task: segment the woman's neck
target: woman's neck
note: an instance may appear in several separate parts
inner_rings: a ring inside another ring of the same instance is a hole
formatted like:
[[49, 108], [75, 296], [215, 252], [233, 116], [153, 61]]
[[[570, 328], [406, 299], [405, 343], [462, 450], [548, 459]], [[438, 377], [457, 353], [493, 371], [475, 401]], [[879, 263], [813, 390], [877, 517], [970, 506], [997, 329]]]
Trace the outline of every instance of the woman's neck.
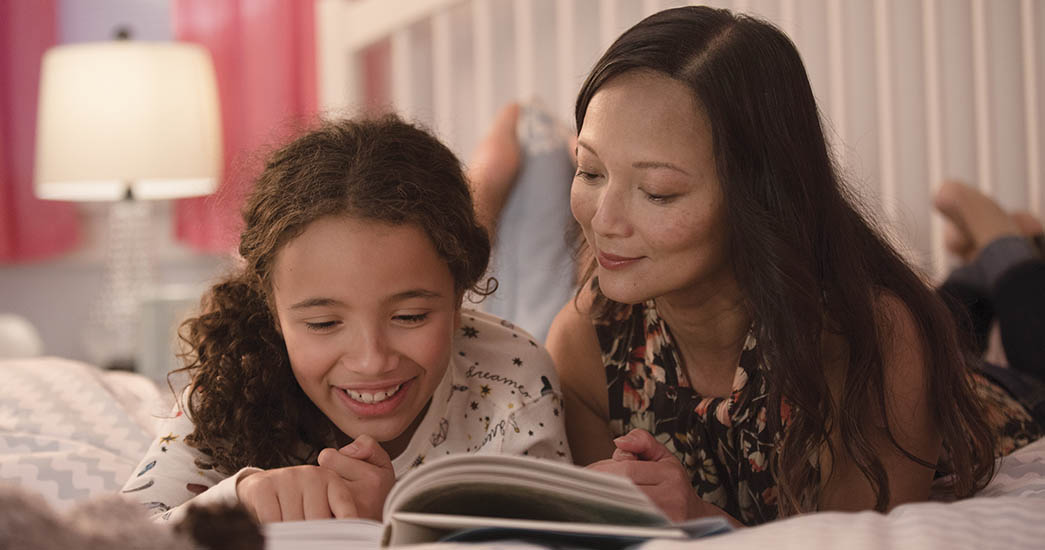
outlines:
[[744, 340], [751, 324], [751, 319], [742, 294], [734, 279], [726, 282], [662, 296], [655, 299], [658, 312], [670, 329], [683, 363], [683, 367], [693, 388], [703, 396], [725, 396], [731, 393], [733, 379]]

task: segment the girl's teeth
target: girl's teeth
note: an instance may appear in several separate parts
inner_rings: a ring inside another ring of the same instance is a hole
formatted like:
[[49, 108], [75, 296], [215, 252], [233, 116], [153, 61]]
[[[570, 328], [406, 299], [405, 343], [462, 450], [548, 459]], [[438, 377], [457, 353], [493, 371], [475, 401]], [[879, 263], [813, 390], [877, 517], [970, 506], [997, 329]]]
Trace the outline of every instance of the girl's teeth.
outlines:
[[372, 392], [359, 392], [348, 389], [344, 390], [349, 397], [353, 400], [368, 404], [378, 403], [383, 401], [394, 395], [401, 388], [401, 384], [384, 391]]

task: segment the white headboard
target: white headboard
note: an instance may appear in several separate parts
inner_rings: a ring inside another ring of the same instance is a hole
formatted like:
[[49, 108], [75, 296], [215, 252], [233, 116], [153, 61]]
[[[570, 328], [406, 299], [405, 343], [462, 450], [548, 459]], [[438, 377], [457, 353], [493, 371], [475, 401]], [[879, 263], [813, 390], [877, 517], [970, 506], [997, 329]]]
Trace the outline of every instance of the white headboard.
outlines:
[[[943, 178], [958, 178], [978, 184], [1007, 206], [1045, 213], [1042, 173], [1045, 54], [1045, 0], [927, 0], [722, 0], [703, 3], [753, 14], [772, 21], [792, 37], [801, 52], [834, 142], [837, 157], [853, 185], [890, 225], [894, 237], [913, 261], [937, 276], [947, 268], [940, 223], [930, 208], [931, 191]], [[433, 128], [465, 159], [501, 103], [515, 99], [538, 99], [567, 122], [572, 122], [572, 103], [587, 71], [608, 44], [634, 22], [660, 9], [691, 2], [642, 0], [316, 0], [320, 107], [331, 113], [356, 113], [366, 104], [383, 103]]]

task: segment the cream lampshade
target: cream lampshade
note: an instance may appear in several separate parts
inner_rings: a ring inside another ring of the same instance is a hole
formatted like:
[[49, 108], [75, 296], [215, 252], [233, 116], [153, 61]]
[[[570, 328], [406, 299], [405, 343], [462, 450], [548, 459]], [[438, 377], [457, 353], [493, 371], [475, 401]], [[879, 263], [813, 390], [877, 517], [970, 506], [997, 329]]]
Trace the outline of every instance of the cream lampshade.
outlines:
[[47, 51], [43, 58], [37, 118], [34, 194], [43, 199], [83, 201], [110, 201], [106, 268], [103, 287], [98, 292], [83, 336], [88, 356], [98, 365], [120, 368], [134, 368], [139, 349], [142, 302], [153, 296], [153, 260], [155, 245], [150, 239], [155, 222], [148, 199], [169, 199], [210, 194], [216, 189], [222, 166], [221, 126], [217, 86], [209, 52], [193, 44], [121, 40], [58, 46]]
[[82, 201], [117, 200], [130, 196], [139, 199], [165, 199], [209, 194], [215, 191], [221, 168], [221, 131], [217, 88], [210, 56], [204, 48], [192, 44], [121, 40], [58, 46], [47, 51], [42, 64], [36, 140], [35, 193], [39, 198]]

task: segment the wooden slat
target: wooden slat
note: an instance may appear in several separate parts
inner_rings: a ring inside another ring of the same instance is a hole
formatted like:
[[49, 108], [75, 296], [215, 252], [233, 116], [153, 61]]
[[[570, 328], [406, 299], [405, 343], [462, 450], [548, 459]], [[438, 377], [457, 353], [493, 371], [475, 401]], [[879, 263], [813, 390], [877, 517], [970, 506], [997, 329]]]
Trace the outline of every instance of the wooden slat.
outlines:
[[598, 5], [599, 11], [599, 32], [601, 48], [604, 50], [616, 39], [618, 34], [617, 27], [617, 4], [616, 0], [601, 0]]
[[887, 221], [894, 222], [897, 218], [897, 196], [895, 142], [895, 132], [893, 116], [893, 83], [891, 67], [892, 50], [889, 29], [889, 11], [888, 0], [874, 0], [875, 64], [877, 88], [877, 108], [879, 127], [879, 166], [882, 209]]
[[573, 35], [574, 29], [574, 0], [557, 0], [556, 5], [556, 27], [557, 43], [559, 48], [557, 65], [559, 96], [556, 101], [559, 107], [559, 111], [566, 121], [574, 120], [573, 107], [578, 90], [576, 82], [575, 51]]
[[472, 48], [474, 67], [474, 91], [476, 98], [475, 112], [476, 135], [483, 135], [488, 121], [493, 117], [493, 80], [494, 76], [493, 63], [493, 31], [491, 7], [488, 0], [472, 0], [471, 6], [472, 36]]
[[534, 5], [532, 0], [513, 0], [513, 16], [515, 37], [516, 98], [526, 101], [533, 100], [536, 92], [535, 74], [536, 56], [536, 51], [534, 29]]
[[433, 85], [435, 130], [447, 141], [453, 144], [455, 135], [453, 124], [452, 72], [453, 66], [451, 47], [451, 27], [450, 14], [445, 11], [436, 14], [431, 18], [433, 50]]
[[318, 79], [318, 102], [320, 111], [326, 113], [344, 109], [348, 106], [358, 106], [360, 95], [356, 85], [355, 72], [356, 49], [350, 47], [338, 25], [345, 19], [346, 3], [341, 0], [317, 0], [315, 7], [316, 56]]
[[1039, 108], [1041, 95], [1038, 79], [1038, 44], [1039, 39], [1034, 0], [1022, 0], [1020, 8], [1024, 87], [1024, 104], [1026, 128], [1028, 174], [1027, 191], [1031, 209], [1039, 215], [1043, 213], [1042, 188], [1041, 159], [1039, 155], [1043, 153], [1040, 133], [1041, 115]]
[[395, 110], [407, 119], [413, 119], [416, 115], [416, 109], [413, 99], [414, 86], [412, 64], [412, 41], [409, 27], [397, 30], [391, 37], [391, 65], [392, 97]]
[[[943, 137], [941, 108], [940, 76], [939, 35], [937, 27], [937, 0], [923, 0], [922, 7], [924, 68], [926, 81], [925, 100], [928, 160], [927, 172], [929, 177], [927, 183], [934, 195], [944, 176], [943, 157]], [[939, 216], [932, 216], [930, 228], [931, 242], [931, 259], [934, 272], [939, 279], [945, 275], [947, 267], [947, 258], [943, 235], [943, 224]]]
[[976, 121], [976, 140], [978, 183], [981, 190], [988, 194], [994, 193], [993, 163], [993, 157], [991, 149], [990, 102], [989, 70], [987, 66], [987, 38], [985, 5], [984, 0], [972, 0], [971, 7], [974, 89], [974, 109]]
[[847, 129], [846, 97], [844, 63], [844, 51], [846, 46], [843, 36], [844, 25], [841, 0], [827, 0], [826, 5], [828, 29], [829, 91], [831, 124], [836, 131], [839, 143], [835, 143], [834, 150], [837, 161], [841, 167], [848, 168], [848, 153], [846, 144], [849, 136]]

